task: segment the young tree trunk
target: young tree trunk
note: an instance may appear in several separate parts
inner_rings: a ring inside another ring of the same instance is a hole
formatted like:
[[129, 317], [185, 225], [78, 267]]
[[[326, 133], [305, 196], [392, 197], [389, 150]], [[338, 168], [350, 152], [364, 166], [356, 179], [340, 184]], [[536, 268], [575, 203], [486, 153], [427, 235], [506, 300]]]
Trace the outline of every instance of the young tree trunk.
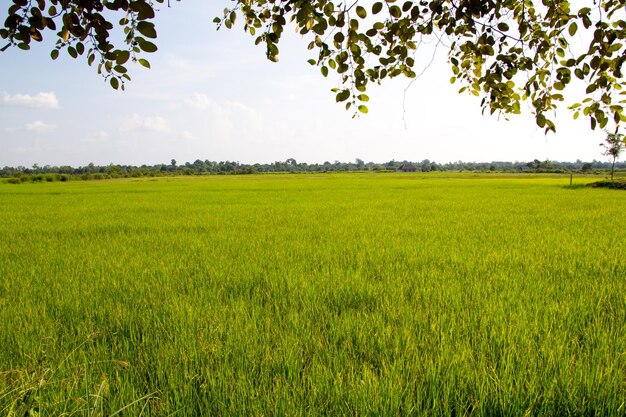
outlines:
[[611, 174], [611, 181], [613, 181], [614, 172], [614, 168], [616, 160], [616, 158], [615, 156], [612, 163]]

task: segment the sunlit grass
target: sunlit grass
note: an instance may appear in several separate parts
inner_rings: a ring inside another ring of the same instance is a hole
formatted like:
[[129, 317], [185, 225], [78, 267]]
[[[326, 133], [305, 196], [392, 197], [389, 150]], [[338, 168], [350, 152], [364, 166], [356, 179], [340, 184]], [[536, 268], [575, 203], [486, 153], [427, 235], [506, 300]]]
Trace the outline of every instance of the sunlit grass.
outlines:
[[568, 177], [359, 174], [335, 175], [259, 176], [9, 185], [1, 185], [0, 266], [0, 414], [25, 415], [33, 410], [43, 415], [313, 415], [626, 415], [626, 229], [625, 194], [621, 191], [567, 187]]

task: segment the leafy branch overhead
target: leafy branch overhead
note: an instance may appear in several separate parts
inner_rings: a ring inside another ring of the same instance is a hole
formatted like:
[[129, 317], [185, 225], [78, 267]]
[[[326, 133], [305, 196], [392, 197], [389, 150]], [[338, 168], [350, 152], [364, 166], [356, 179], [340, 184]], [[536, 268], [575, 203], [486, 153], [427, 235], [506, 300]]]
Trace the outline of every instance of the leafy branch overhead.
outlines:
[[[8, 11], [8, 16], [0, 32], [0, 36], [9, 41], [1, 50], [14, 46], [24, 50], [29, 50], [32, 41], [41, 42], [45, 31], [55, 31], [57, 39], [55, 48], [51, 52], [51, 59], [57, 59], [63, 49], [75, 60], [78, 56], [86, 56], [89, 65], [97, 64], [97, 71], [105, 77], [114, 89], [124, 89], [124, 82], [131, 80], [126, 66], [129, 61], [134, 61], [145, 67], [150, 68], [150, 63], [139, 55], [143, 52], [156, 52], [157, 46], [148, 39], [155, 39], [157, 35], [154, 23], [149, 21], [155, 17], [155, 2], [151, 0], [14, 0]], [[124, 34], [122, 46], [115, 46], [111, 39], [115, 28]], [[165, 0], [156, 0], [158, 4]]]
[[554, 121], [550, 119], [559, 102], [564, 101], [563, 91], [577, 78], [586, 86], [583, 102], [571, 104], [575, 119], [582, 113], [590, 119], [591, 127], [604, 127], [611, 121], [619, 126], [625, 120], [623, 112], [624, 99], [622, 66], [626, 57], [625, 40], [624, 1], [603, 1], [594, 6], [573, 10], [569, 1], [559, 0], [546, 2], [511, 0], [430, 0], [398, 2], [394, 0], [335, 2], [326, 0], [308, 1], [254, 1], [238, 0], [233, 8], [225, 10], [224, 18], [215, 22], [231, 27], [239, 14], [244, 22], [244, 29], [256, 37], [256, 43], [265, 43], [269, 60], [278, 60], [278, 44], [287, 22], [294, 23], [300, 34], [310, 36], [309, 49], [316, 50], [316, 58], [309, 61], [314, 65], [319, 65], [325, 77], [332, 69], [341, 75], [343, 87], [336, 90], [336, 99], [349, 108], [369, 99], [364, 93], [368, 84], [401, 75], [415, 77], [415, 56], [423, 42], [432, 39], [448, 47], [453, 83], [461, 83], [460, 92], [466, 92], [482, 98], [481, 105], [484, 112], [512, 114], [520, 113], [522, 101], [528, 102], [535, 115], [537, 124], [547, 131], [555, 131]]
[[[231, 28], [241, 20], [245, 30], [255, 37], [256, 44], [264, 44], [268, 59], [278, 62], [280, 38], [288, 25], [308, 39], [308, 48], [313, 51], [312, 65], [317, 65], [325, 77], [332, 71], [339, 73], [340, 85], [334, 90], [337, 102], [345, 102], [346, 108], [367, 112], [367, 85], [398, 76], [415, 77], [416, 57], [422, 43], [434, 41], [447, 48], [452, 74], [451, 82], [460, 84], [460, 92], [479, 96], [484, 113], [520, 114], [522, 103], [527, 102], [536, 119], [536, 123], [547, 131], [555, 131], [553, 116], [559, 102], [564, 102], [566, 89], [573, 96], [580, 95], [579, 102], [567, 104], [577, 119], [581, 114], [589, 118], [592, 129], [606, 127], [610, 123], [619, 128], [624, 122], [625, 85], [622, 69], [626, 56], [625, 0], [612, 0], [585, 2], [588, 7], [574, 8], [569, 1], [493, 0], [352, 1], [345, 2], [325, 0], [232, 0], [222, 17], [214, 19], [219, 27]], [[149, 40], [157, 35], [149, 21], [154, 16], [155, 4], [150, 0], [14, 0], [0, 35], [12, 44], [27, 50], [31, 40], [40, 41], [44, 29], [57, 30], [58, 42], [52, 58], [63, 48], [74, 57], [84, 52], [86, 42], [89, 63], [99, 57], [99, 71], [109, 77], [114, 88], [128, 78], [124, 64], [131, 58], [147, 66], [147, 62], [137, 57], [142, 52], [153, 52], [157, 48]], [[118, 24], [125, 32], [125, 47], [117, 48], [110, 43], [109, 33], [115, 26], [99, 12], [104, 8], [124, 14]]]

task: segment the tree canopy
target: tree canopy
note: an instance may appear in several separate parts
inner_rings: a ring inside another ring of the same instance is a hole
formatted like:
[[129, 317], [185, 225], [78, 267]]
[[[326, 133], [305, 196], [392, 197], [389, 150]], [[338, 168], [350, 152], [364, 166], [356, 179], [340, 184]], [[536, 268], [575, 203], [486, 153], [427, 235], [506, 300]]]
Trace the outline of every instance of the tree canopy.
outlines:
[[[589, 118], [591, 128], [605, 128], [610, 122], [617, 130], [624, 122], [625, 84], [622, 67], [626, 58], [626, 0], [596, 0], [577, 6], [566, 0], [427, 0], [414, 1], [250, 0], [231, 0], [222, 15], [214, 20], [218, 27], [231, 28], [241, 22], [244, 30], [253, 36], [256, 44], [264, 44], [268, 60], [278, 61], [280, 40], [285, 29], [290, 26], [308, 39], [308, 47], [312, 52], [311, 64], [319, 67], [324, 77], [333, 71], [340, 75], [338, 86], [334, 91], [337, 102], [344, 102], [347, 109], [367, 113], [367, 85], [400, 76], [415, 78], [416, 55], [424, 42], [433, 40], [447, 50], [453, 83], [460, 84], [460, 92], [480, 97], [483, 113], [520, 114], [523, 103], [528, 103], [538, 125], [546, 131], [555, 131], [554, 112], [563, 101], [572, 111], [575, 119], [582, 115]], [[151, 66], [142, 54], [156, 51], [155, 10], [166, 0], [13, 0], [0, 35], [7, 42], [1, 49], [13, 46], [28, 50], [32, 41], [41, 41], [46, 31], [53, 31], [58, 41], [50, 56], [55, 59], [63, 49], [72, 57], [85, 56], [89, 65], [96, 64], [98, 72], [108, 79], [113, 88], [122, 88], [129, 79], [127, 63], [134, 61], [146, 67]], [[565, 91], [574, 96], [580, 95], [578, 100], [566, 102]], [[116, 29], [124, 34], [121, 42], [114, 43]]]
[[614, 178], [614, 169], [616, 161], [620, 156], [626, 147], [626, 140], [624, 137], [624, 135], [617, 132], [614, 133], [606, 132], [607, 134], [604, 142], [599, 145], [604, 148], [603, 154], [612, 158], [611, 175], [611, 180], [615, 179]]

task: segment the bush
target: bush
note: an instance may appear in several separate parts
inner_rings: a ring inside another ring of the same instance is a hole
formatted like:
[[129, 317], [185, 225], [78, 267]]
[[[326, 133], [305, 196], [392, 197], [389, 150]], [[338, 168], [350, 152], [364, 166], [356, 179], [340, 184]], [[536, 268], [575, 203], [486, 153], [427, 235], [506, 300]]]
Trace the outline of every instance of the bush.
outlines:
[[626, 190], [626, 180], [602, 180], [604, 181], [599, 181], [587, 184], [587, 186], [595, 188], [600, 188], [619, 189]]

